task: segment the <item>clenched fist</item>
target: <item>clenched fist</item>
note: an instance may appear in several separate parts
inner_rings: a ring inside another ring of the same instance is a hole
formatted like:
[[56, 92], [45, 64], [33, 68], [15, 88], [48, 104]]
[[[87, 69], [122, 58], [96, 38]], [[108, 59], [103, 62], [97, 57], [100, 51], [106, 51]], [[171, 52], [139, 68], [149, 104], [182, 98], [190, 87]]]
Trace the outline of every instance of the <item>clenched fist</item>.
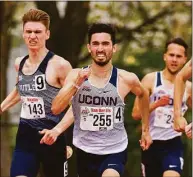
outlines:
[[86, 79], [88, 78], [91, 72], [91, 69], [89, 68], [85, 68], [81, 70], [80, 70], [78, 74], [78, 76], [75, 82], [76, 87], [77, 86], [80, 86], [85, 80]]

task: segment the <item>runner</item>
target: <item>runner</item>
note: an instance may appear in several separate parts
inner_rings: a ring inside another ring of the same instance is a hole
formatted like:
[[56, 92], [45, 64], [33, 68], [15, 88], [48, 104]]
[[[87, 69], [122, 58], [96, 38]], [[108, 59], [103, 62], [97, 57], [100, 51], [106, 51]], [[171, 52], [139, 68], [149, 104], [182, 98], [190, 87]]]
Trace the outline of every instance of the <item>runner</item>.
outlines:
[[[142, 151], [142, 171], [144, 176], [151, 177], [164, 177], [169, 176], [174, 177], [179, 177], [182, 171], [183, 165], [183, 149], [181, 139], [181, 133], [176, 132], [173, 128], [174, 106], [173, 107], [174, 89], [174, 81], [177, 74], [186, 62], [187, 56], [187, 51], [188, 47], [186, 43], [180, 38], [174, 38], [166, 43], [165, 51], [164, 56], [165, 67], [162, 71], [154, 72], [148, 74], [142, 79], [142, 83], [145, 88], [149, 91], [150, 99], [150, 131], [153, 141], [153, 143], [147, 151]], [[187, 81], [186, 88], [186, 92], [183, 98], [183, 103], [182, 108], [183, 115], [187, 110], [186, 103], [191, 96], [191, 83]], [[138, 105], [138, 99], [136, 98], [133, 110], [132, 115], [134, 119], [141, 119], [141, 110]]]
[[42, 164], [44, 173], [46, 177], [62, 177], [67, 176], [66, 165], [66, 147], [65, 136], [62, 134], [52, 146], [49, 146], [44, 144], [40, 144], [40, 142], [42, 135], [38, 133], [43, 129], [51, 129], [63, 118], [64, 111], [57, 115], [52, 114], [51, 109], [51, 103], [53, 99], [57, 94], [62, 86], [68, 73], [72, 68], [68, 61], [50, 51], [46, 47], [46, 42], [50, 36], [49, 26], [50, 22], [50, 17], [46, 12], [36, 9], [32, 9], [23, 15], [23, 37], [27, 47], [29, 55], [17, 58], [15, 62], [15, 68], [18, 73], [16, 86], [10, 94], [4, 100], [1, 105], [1, 113], [5, 111], [20, 101], [22, 101], [22, 107], [20, 117], [20, 121], [16, 139], [16, 143], [11, 168], [11, 177], [21, 176], [34, 177], [37, 175], [40, 165], [40, 161]]
[[[144, 150], [148, 149], [152, 141], [149, 134], [148, 119], [149, 114], [148, 103], [148, 96], [146, 91], [141, 85], [137, 76], [133, 73], [117, 68], [112, 65], [112, 59], [113, 55], [116, 51], [115, 36], [115, 29], [113, 25], [107, 24], [92, 24], [88, 31], [88, 40], [89, 42], [87, 46], [92, 58], [92, 64], [82, 69], [73, 69], [67, 77], [64, 86], [53, 101], [52, 110], [54, 114], [58, 114], [63, 111], [72, 98], [72, 105], [74, 116], [74, 120], [73, 143], [77, 149], [77, 165], [79, 177], [102, 177], [100, 176], [117, 177], [124, 173], [124, 166], [127, 160], [127, 151], [128, 139], [126, 131], [124, 127], [124, 99], [129, 92], [133, 92], [139, 98], [142, 111], [142, 132], [141, 145]], [[47, 142], [46, 133], [42, 140], [45, 144]]]

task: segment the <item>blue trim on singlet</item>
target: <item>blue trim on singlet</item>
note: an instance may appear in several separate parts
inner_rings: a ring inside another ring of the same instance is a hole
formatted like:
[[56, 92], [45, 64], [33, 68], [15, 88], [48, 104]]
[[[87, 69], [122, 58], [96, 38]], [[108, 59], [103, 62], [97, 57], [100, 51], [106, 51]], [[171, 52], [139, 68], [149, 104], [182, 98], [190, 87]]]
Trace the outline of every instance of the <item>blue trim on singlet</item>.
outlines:
[[112, 73], [109, 83], [110, 83], [116, 87], [117, 87], [117, 68], [113, 67]]
[[22, 60], [20, 63], [19, 67], [19, 71], [22, 71], [23, 66], [25, 62], [29, 56], [30, 55], [26, 55]]
[[39, 66], [38, 70], [42, 72], [44, 75], [47, 67], [47, 65], [49, 61], [54, 55], [54, 53], [50, 51], [49, 51], [44, 59]]
[[[111, 78], [110, 77], [109, 83], [110, 83], [116, 87], [117, 87], [117, 68], [113, 67]], [[86, 66], [84, 67], [82, 68], [84, 69], [88, 67], [90, 66]], [[87, 78], [84, 80], [86, 81], [89, 79]]]
[[[85, 66], [81, 69], [89, 68], [91, 66], [87, 65], [89, 66]], [[89, 79], [87, 78], [84, 80], [87, 81]]]
[[157, 78], [156, 87], [160, 86], [161, 84], [162, 86], [161, 77], [161, 73], [159, 72], [157, 72]]

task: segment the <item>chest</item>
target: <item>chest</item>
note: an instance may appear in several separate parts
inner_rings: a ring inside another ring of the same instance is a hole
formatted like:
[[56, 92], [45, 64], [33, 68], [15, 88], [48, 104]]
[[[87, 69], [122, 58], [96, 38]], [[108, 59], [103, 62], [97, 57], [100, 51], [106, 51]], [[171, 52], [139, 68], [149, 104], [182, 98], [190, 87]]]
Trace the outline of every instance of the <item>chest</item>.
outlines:
[[61, 86], [57, 73], [52, 66], [48, 63], [47, 67], [44, 70], [41, 66], [37, 65], [30, 65], [30, 66], [26, 64], [23, 66], [22, 70], [19, 75], [19, 81], [21, 81], [23, 77], [23, 82], [25, 82], [27, 84], [36, 85], [38, 89], [39, 88], [44, 88], [44, 87], [46, 84], [47, 83], [52, 86], [56, 87], [61, 88]]
[[97, 77], [93, 75], [91, 75], [88, 79], [89, 83], [93, 86], [100, 89], [101, 87], [101, 89], [105, 87], [108, 83], [109, 81], [109, 77], [103, 77], [105, 78], [100, 77]]
[[88, 80], [84, 82], [79, 90], [74, 97], [74, 98], [78, 104], [90, 105], [103, 106], [115, 106], [119, 103], [121, 102], [116, 87], [110, 83], [108, 83], [104, 86], [106, 87], [100, 88], [93, 86]]

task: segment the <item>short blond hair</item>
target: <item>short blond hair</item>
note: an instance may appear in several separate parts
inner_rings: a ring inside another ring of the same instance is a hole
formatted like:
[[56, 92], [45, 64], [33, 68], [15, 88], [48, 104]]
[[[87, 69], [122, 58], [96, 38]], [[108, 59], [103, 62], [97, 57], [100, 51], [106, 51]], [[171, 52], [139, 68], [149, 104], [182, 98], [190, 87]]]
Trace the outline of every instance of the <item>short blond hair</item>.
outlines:
[[45, 29], [49, 29], [50, 25], [50, 17], [45, 11], [37, 9], [31, 9], [26, 13], [24, 14], [22, 19], [23, 23], [23, 27], [25, 24], [26, 23], [30, 21], [35, 22], [40, 22], [47, 28]]

